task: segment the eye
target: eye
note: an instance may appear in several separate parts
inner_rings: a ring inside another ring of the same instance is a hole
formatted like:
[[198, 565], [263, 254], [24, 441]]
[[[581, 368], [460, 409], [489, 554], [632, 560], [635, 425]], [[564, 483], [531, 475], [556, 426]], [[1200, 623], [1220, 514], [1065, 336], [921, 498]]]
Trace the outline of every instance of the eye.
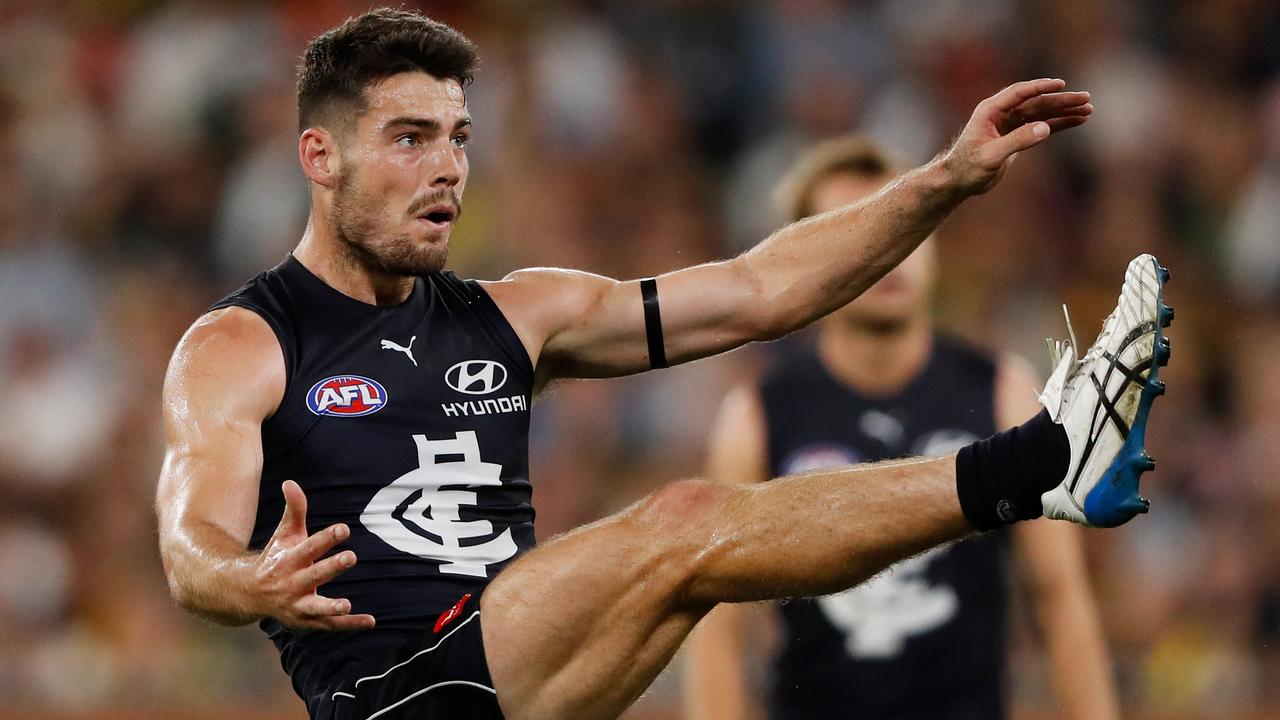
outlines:
[[402, 147], [415, 147], [418, 143], [418, 139], [416, 134], [407, 134], [396, 138], [395, 142]]
[[471, 141], [470, 135], [466, 133], [458, 133], [452, 137], [451, 141], [456, 147], [463, 148], [467, 146]]

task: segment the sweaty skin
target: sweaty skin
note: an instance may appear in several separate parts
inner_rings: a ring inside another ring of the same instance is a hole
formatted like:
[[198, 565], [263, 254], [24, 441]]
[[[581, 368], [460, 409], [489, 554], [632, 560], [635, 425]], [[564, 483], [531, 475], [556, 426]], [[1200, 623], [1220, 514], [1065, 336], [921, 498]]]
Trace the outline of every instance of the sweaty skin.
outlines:
[[[950, 459], [881, 465], [748, 488], [696, 482], [675, 483], [629, 511], [548, 543], [513, 563], [492, 582], [483, 598], [484, 640], [500, 703], [510, 718], [615, 717], [644, 689], [695, 623], [716, 602], [832, 591], [852, 584], [900, 557], [969, 532], [955, 496]], [[242, 623], [269, 616], [295, 628], [372, 628], [376, 618], [351, 615], [348, 601], [318, 596], [316, 588], [359, 559], [343, 553], [316, 562], [350, 530], [341, 524], [305, 537], [305, 496], [293, 483], [284, 488], [290, 504], [266, 550], [248, 549], [262, 467], [261, 424], [280, 403], [284, 386], [282, 351], [263, 320], [248, 312], [230, 310], [207, 314], [181, 339], [165, 381], [164, 410], [168, 445], [157, 493], [161, 550], [173, 595], [188, 610], [222, 622]], [[951, 149], [863, 201], [785, 228], [740, 257], [669, 273], [658, 278], [668, 359], [675, 364], [790, 332], [847, 303], [901, 261], [965, 198], [987, 190], [1003, 175], [1011, 158], [1057, 132], [1084, 123], [1092, 111], [1087, 93], [1065, 92], [1062, 80], [1045, 79], [1015, 84], [981, 103]], [[345, 128], [310, 127], [299, 137], [299, 160], [311, 188], [312, 212], [294, 257], [322, 280], [351, 298], [374, 305], [397, 305], [410, 293], [413, 272], [440, 268], [457, 213], [433, 222], [424, 206], [461, 200], [468, 172], [465, 149], [470, 120], [460, 86], [420, 72], [405, 72], [365, 88], [367, 109]], [[567, 270], [534, 269], [485, 285], [526, 346], [542, 382], [558, 377], [623, 375], [649, 367], [638, 285]], [[841, 519], [856, 514], [881, 518], [851, 527]], [[811, 530], [828, 539], [820, 547], [802, 542]], [[811, 497], [831, 495], [831, 502], [814, 508]]]

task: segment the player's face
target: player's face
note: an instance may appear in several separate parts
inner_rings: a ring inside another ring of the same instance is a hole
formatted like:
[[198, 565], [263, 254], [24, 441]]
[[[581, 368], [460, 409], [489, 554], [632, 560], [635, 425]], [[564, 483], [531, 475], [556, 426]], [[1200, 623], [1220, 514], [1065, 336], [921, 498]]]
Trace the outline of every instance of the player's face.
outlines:
[[470, 121], [461, 84], [452, 79], [441, 80], [422, 72], [400, 73], [365, 89], [367, 108], [341, 142], [341, 169], [334, 193], [330, 217], [340, 239], [347, 243], [362, 262], [377, 270], [396, 275], [419, 275], [440, 271], [446, 263], [450, 233], [461, 212], [461, 200], [469, 168], [465, 147], [470, 135]]
[[[936, 273], [934, 243], [930, 237], [900, 264], [855, 300], [833, 314], [838, 321], [881, 330], [892, 330], [928, 314]], [[828, 176], [813, 188], [813, 208], [816, 213], [825, 212], [857, 201], [877, 191], [887, 182], [887, 178], [870, 178], [847, 173]]]

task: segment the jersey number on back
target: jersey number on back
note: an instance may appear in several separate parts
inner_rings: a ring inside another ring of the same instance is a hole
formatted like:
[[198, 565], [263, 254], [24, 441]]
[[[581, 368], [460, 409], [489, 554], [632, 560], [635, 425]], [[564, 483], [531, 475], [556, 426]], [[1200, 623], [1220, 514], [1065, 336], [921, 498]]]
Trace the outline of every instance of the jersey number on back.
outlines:
[[[475, 431], [460, 431], [453, 439], [429, 440], [423, 435], [412, 436], [418, 450], [419, 467], [403, 475], [376, 493], [359, 518], [364, 527], [396, 549], [426, 559], [442, 561], [440, 573], [487, 577], [487, 566], [513, 557], [518, 549], [509, 527], [495, 537], [492, 522], [485, 520], [462, 521], [459, 516], [459, 506], [477, 504], [476, 492], [459, 489], [442, 489], [446, 486], [500, 486], [501, 465], [482, 461]], [[487, 537], [491, 539], [464, 546], [461, 541]]]

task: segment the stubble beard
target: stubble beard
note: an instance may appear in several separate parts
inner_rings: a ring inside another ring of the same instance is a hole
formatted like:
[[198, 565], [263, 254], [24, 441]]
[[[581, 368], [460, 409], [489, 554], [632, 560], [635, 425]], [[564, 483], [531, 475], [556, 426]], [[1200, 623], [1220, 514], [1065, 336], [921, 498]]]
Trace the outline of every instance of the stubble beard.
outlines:
[[363, 209], [372, 205], [366, 194], [356, 188], [354, 169], [347, 168], [339, 177], [330, 212], [330, 221], [350, 260], [367, 270], [394, 276], [415, 277], [438, 273], [445, 267], [448, 256], [448, 246], [444, 243], [417, 243], [406, 233], [388, 235], [379, 231], [376, 218]]
[[846, 308], [837, 311], [832, 319], [858, 334], [883, 338], [906, 334], [919, 319], [915, 311], [897, 312], [886, 312], [865, 308]]
[[888, 337], [903, 334], [911, 325], [910, 319], [905, 317], [881, 315], [870, 315], [847, 321], [849, 325], [861, 333], [878, 337]]

